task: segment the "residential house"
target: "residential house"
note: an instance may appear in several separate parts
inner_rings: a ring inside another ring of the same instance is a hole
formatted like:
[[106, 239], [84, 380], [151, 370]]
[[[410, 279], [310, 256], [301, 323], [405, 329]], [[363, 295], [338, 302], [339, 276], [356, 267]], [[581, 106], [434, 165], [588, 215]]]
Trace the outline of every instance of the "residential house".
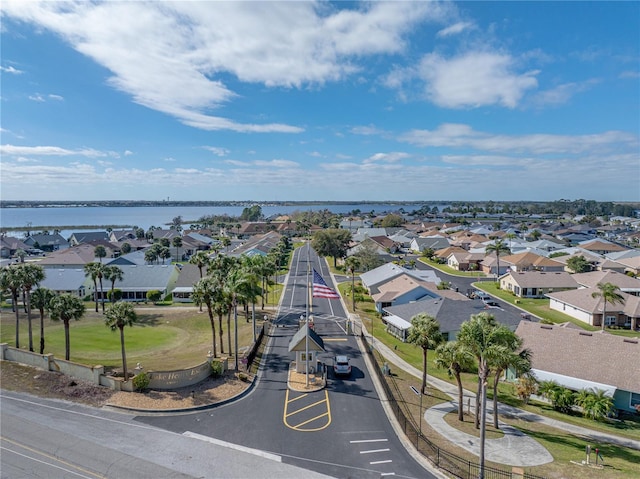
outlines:
[[273, 231], [266, 233], [253, 235], [248, 241], [238, 246], [231, 252], [230, 256], [238, 257], [243, 255], [248, 256], [260, 255], [261, 256], [266, 256], [272, 249], [278, 245], [283, 236], [275, 231]]
[[439, 235], [432, 235], [434, 236], [420, 237], [415, 238], [411, 241], [410, 248], [411, 250], [419, 254], [423, 252], [428, 249], [434, 250], [434, 251], [449, 247], [450, 243], [446, 237]]
[[511, 269], [516, 272], [529, 271], [559, 272], [564, 271], [564, 264], [549, 258], [530, 252], [526, 251], [520, 253], [508, 255], [500, 258], [501, 262], [505, 261], [511, 264]]
[[108, 240], [114, 243], [118, 243], [137, 239], [136, 230], [130, 229], [122, 230], [112, 230], [109, 234]]
[[[174, 287], [180, 271], [175, 265], [124, 265], [120, 267], [123, 272], [123, 280], [115, 282], [115, 288], [122, 291], [122, 300], [139, 302], [146, 301], [146, 295], [148, 291], [156, 290], [161, 292], [163, 299]], [[105, 285], [104, 290], [104, 295], [105, 301], [110, 286]], [[100, 293], [98, 296], [101, 299]]]
[[483, 272], [488, 276], [499, 277], [511, 270], [513, 265], [509, 262], [504, 260], [504, 257], [501, 256], [498, 261], [498, 257], [493, 253], [486, 256], [480, 263], [480, 267], [482, 272]]
[[378, 255], [383, 257], [385, 261], [391, 261], [393, 258], [389, 255], [393, 253], [397, 253], [400, 249], [398, 244], [385, 236], [377, 236], [375, 237], [365, 237], [364, 239], [347, 250], [347, 257], [351, 256], [366, 248], [370, 249]]
[[83, 269], [61, 268], [63, 269], [51, 268], [44, 268], [45, 279], [39, 283], [38, 287], [48, 288], [58, 294], [70, 294], [81, 299], [89, 295], [93, 295], [94, 289], [94, 284], [90, 277], [87, 277]]
[[386, 326], [389, 333], [405, 342], [411, 323], [411, 319], [418, 314], [424, 313], [436, 319], [440, 325], [440, 330], [445, 339], [449, 341], [455, 340], [460, 329], [462, 323], [470, 319], [472, 315], [483, 313], [491, 314], [498, 322], [514, 330], [521, 319], [521, 317], [498, 308], [488, 308], [480, 299], [472, 300], [462, 294], [449, 291], [447, 297], [429, 298], [401, 305], [384, 307], [382, 321]]
[[577, 246], [583, 249], [599, 255], [604, 255], [608, 253], [624, 251], [628, 249], [624, 247], [608, 241], [600, 239], [594, 239], [586, 241], [580, 242]]
[[18, 250], [22, 250], [26, 254], [30, 247], [17, 237], [8, 236], [4, 235], [0, 235], [0, 258], [9, 258], [15, 255]]
[[[192, 302], [192, 297], [194, 286], [201, 278], [199, 268], [195, 265], [186, 263], [181, 267], [174, 287], [171, 292], [173, 302], [180, 303], [185, 303]], [[206, 269], [204, 269], [202, 274], [206, 274]]]
[[[91, 262], [101, 262], [100, 258], [95, 258], [95, 247], [88, 244], [83, 244], [76, 247], [58, 250], [53, 252], [37, 263], [45, 268], [63, 269], [68, 268], [73, 269], [84, 268], [85, 265]], [[103, 263], [107, 264], [108, 260], [105, 257]]]
[[364, 219], [346, 218], [341, 221], [339, 227], [342, 229], [347, 229], [353, 233], [357, 232], [361, 228], [368, 228], [372, 226], [372, 222], [368, 219]]
[[461, 271], [479, 271], [480, 267], [480, 263], [485, 257], [485, 253], [471, 253], [465, 250], [460, 251], [454, 251], [446, 258], [446, 262], [449, 267]]
[[640, 279], [634, 278], [617, 272], [609, 271], [592, 271], [573, 275], [574, 278], [581, 286], [597, 290], [597, 285], [601, 283], [611, 283], [619, 287], [621, 291], [633, 295], [640, 296]]
[[96, 241], [110, 242], [109, 234], [105, 231], [100, 231], [86, 232], [82, 231], [73, 233], [68, 239], [70, 246], [76, 246], [80, 244], [86, 243], [90, 243]]
[[392, 280], [397, 277], [403, 274], [407, 274], [422, 281], [438, 284], [442, 282], [433, 270], [409, 270], [393, 263], [387, 263], [379, 267], [361, 274], [360, 279], [363, 285], [371, 295], [378, 293], [380, 285]]
[[57, 233], [51, 234], [38, 234], [30, 235], [22, 241], [30, 248], [36, 248], [46, 252], [62, 250], [70, 247], [69, 242]]
[[532, 371], [539, 381], [553, 381], [574, 391], [594, 389], [604, 390], [613, 399], [615, 408], [622, 411], [636, 412], [636, 406], [640, 404], [640, 385], [638, 369], [640, 362], [640, 339], [630, 338], [598, 332], [592, 332], [552, 325], [521, 321], [516, 330], [516, 334], [523, 339], [523, 347], [532, 352]]
[[511, 271], [500, 277], [500, 287], [502, 290], [509, 291], [521, 298], [543, 298], [545, 294], [572, 289], [578, 289], [579, 285], [570, 273], [562, 271], [551, 272], [533, 271]]
[[[578, 288], [580, 289], [545, 294], [550, 300], [550, 309], [559, 311], [592, 326], [602, 326], [604, 307], [602, 297], [593, 297], [593, 292], [598, 292], [598, 288]], [[640, 297], [621, 292], [624, 303], [606, 303], [606, 311], [605, 326], [610, 326], [629, 328], [636, 328], [640, 322]]]
[[404, 304], [422, 299], [426, 297], [436, 297], [437, 295], [431, 291], [435, 285], [430, 287], [424, 282], [418, 280], [406, 274], [401, 274], [393, 279], [380, 285], [377, 293], [372, 294], [371, 296], [375, 303], [376, 310], [381, 313], [383, 308], [395, 305]]

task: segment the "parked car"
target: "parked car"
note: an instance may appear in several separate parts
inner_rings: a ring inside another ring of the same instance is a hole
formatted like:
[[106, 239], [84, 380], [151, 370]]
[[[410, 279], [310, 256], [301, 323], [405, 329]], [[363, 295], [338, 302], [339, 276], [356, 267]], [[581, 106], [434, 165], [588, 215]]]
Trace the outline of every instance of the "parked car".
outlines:
[[487, 301], [492, 299], [490, 295], [487, 293], [483, 291], [476, 290], [473, 294], [474, 294], [474, 298], [478, 298], [482, 300], [483, 301]]
[[486, 307], [489, 308], [500, 308], [500, 307], [499, 303], [493, 300], [486, 300], [488, 301], [483, 301]]
[[351, 372], [351, 367], [348, 356], [344, 355], [340, 355], [335, 357], [334, 367], [334, 374], [337, 376], [350, 376]]

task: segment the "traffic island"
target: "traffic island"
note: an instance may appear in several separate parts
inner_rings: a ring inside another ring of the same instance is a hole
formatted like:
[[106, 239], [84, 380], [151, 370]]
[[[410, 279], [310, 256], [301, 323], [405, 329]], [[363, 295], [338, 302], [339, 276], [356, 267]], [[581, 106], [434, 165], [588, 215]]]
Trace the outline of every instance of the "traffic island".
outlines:
[[308, 373], [308, 386], [307, 383], [307, 375], [304, 371], [300, 372], [296, 371], [296, 362], [294, 361], [290, 363], [288, 375], [288, 389], [298, 392], [313, 392], [323, 390], [326, 386], [326, 375], [324, 372], [324, 368], [309, 368], [313, 371]]

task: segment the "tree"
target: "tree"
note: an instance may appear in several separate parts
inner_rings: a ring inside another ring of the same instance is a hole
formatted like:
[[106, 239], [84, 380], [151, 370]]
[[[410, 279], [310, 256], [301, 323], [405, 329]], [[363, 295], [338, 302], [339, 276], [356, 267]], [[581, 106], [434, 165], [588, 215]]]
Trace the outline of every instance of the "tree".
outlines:
[[20, 263], [24, 263], [24, 259], [26, 255], [26, 252], [22, 249], [20, 248], [16, 250], [15, 256], [19, 259]]
[[69, 326], [70, 320], [80, 320], [84, 314], [85, 310], [85, 306], [82, 301], [82, 300], [69, 294], [62, 294], [53, 298], [50, 302], [50, 307], [49, 307], [51, 319], [55, 321], [61, 320], [64, 324], [65, 336], [65, 359], [70, 361], [70, 349]]
[[317, 231], [313, 236], [311, 247], [321, 256], [332, 256], [334, 261], [334, 267], [337, 267], [337, 259], [345, 257], [350, 243], [352, 239], [351, 232], [343, 229], [327, 229], [325, 230]]
[[55, 297], [55, 293], [51, 290], [43, 287], [39, 287], [31, 295], [31, 305], [38, 310], [40, 314], [40, 354], [44, 354], [45, 345], [44, 328], [44, 319], [45, 311], [49, 309], [50, 302]]
[[457, 339], [464, 347], [468, 348], [475, 357], [478, 364], [478, 391], [476, 395], [476, 411], [475, 420], [476, 428], [480, 428], [480, 478], [484, 478], [484, 450], [486, 434], [486, 389], [492, 361], [507, 354], [509, 350], [506, 345], [513, 332], [506, 327], [497, 323], [492, 315], [485, 313], [470, 316], [470, 320], [464, 322], [461, 326]]
[[222, 245], [225, 249], [225, 252], [228, 253], [228, 248], [231, 244], [231, 239], [225, 236], [221, 240]]
[[203, 278], [203, 269], [209, 265], [209, 258], [206, 252], [202, 251], [198, 251], [189, 259], [189, 263], [198, 267], [200, 278]]
[[105, 314], [105, 324], [113, 331], [119, 329], [120, 333], [121, 349], [124, 379], [127, 382], [129, 377], [127, 367], [125, 346], [124, 327], [127, 326], [132, 326], [137, 320], [137, 315], [132, 304], [127, 302], [120, 301], [110, 305]]
[[499, 259], [501, 254], [510, 254], [510, 248], [505, 244], [503, 240], [496, 240], [485, 248], [486, 254], [495, 253], [497, 262], [497, 270], [496, 279], [500, 276], [500, 261]]
[[576, 395], [569, 389], [560, 385], [554, 381], [543, 381], [539, 386], [538, 391], [540, 394], [551, 402], [553, 408], [564, 413], [569, 413], [572, 409], [576, 402]]
[[256, 341], [256, 326], [255, 303], [258, 296], [265, 295], [261, 287], [260, 289], [259, 283], [261, 268], [261, 256], [243, 256], [241, 265], [246, 275], [247, 280], [244, 289], [244, 298], [252, 304], [252, 318], [253, 340]]
[[156, 290], [148, 290], [146, 294], [146, 299], [154, 303], [158, 302], [162, 297], [162, 293], [160, 291]]
[[436, 367], [446, 369], [449, 375], [455, 377], [458, 388], [458, 417], [459, 421], [463, 421], [463, 389], [461, 373], [468, 370], [474, 366], [474, 357], [469, 350], [465, 348], [457, 341], [451, 341], [439, 345], [435, 351], [435, 363]]
[[19, 293], [23, 286], [23, 281], [21, 271], [19, 267], [13, 266], [2, 267], [0, 271], [0, 286], [3, 291], [8, 290], [11, 292], [12, 302], [12, 306], [15, 313], [16, 326], [15, 337], [15, 347], [19, 350], [19, 308], [18, 303]]
[[382, 227], [399, 227], [404, 224], [404, 220], [402, 216], [395, 214], [388, 214], [381, 220], [380, 225]]
[[28, 337], [29, 351], [33, 352], [33, 337], [31, 315], [31, 291], [34, 285], [38, 284], [45, 279], [45, 275], [44, 268], [41, 266], [29, 263], [20, 265], [23, 290], [26, 298], [28, 329]]
[[374, 245], [367, 242], [365, 242], [359, 250], [352, 256], [358, 258], [360, 265], [360, 270], [366, 272], [381, 266], [384, 262], [377, 252]]
[[215, 283], [213, 278], [208, 277], [202, 278], [194, 285], [192, 296], [197, 303], [206, 305], [211, 328], [212, 334], [212, 353], [215, 358], [217, 356], [216, 337], [216, 332], [213, 307], [213, 303], [216, 293]]
[[601, 298], [603, 302], [603, 309], [601, 321], [601, 328], [604, 332], [605, 327], [607, 307], [607, 303], [616, 304], [616, 303], [624, 305], [625, 303], [625, 298], [617, 292], [621, 289], [616, 285], [608, 282], [606, 283], [598, 283], [597, 286], [599, 291], [591, 293], [593, 298]]
[[590, 264], [583, 255], [577, 255], [579, 256], [574, 256], [568, 259], [566, 263], [569, 268], [575, 273], [582, 273], [587, 272], [591, 270], [591, 266]]
[[181, 237], [177, 236], [172, 239], [172, 244], [176, 249], [176, 260], [180, 262], [179, 249], [183, 245], [183, 241]]
[[111, 282], [110, 294], [111, 298], [110, 298], [112, 302], [115, 302], [114, 294], [115, 284], [116, 281], [123, 281], [124, 273], [121, 268], [115, 265], [109, 265], [104, 267], [104, 271], [103, 274], [106, 279]]
[[351, 274], [352, 280], [352, 292], [351, 290], [352, 298], [352, 306], [354, 313], [356, 310], [356, 303], [355, 278], [355, 274], [356, 270], [360, 267], [360, 262], [358, 257], [354, 256], [351, 256], [345, 259], [345, 269]]
[[506, 350], [492, 359], [492, 366], [494, 370], [493, 393], [493, 414], [494, 428], [499, 430], [498, 411], [498, 386], [502, 372], [511, 367], [515, 370], [518, 375], [530, 373], [531, 369], [531, 350], [525, 349], [516, 354], [516, 350], [520, 348], [522, 344], [522, 340], [513, 331], [511, 336], [505, 334], [504, 339]]
[[122, 254], [126, 254], [130, 253], [132, 249], [131, 245], [127, 242], [124, 242], [121, 247], [121, 252]]
[[424, 394], [427, 386], [427, 351], [434, 348], [443, 341], [440, 331], [440, 325], [436, 319], [424, 313], [420, 313], [411, 318], [411, 326], [408, 331], [407, 342], [415, 345], [421, 348], [423, 353], [423, 372], [422, 379], [421, 394]]
[[90, 262], [85, 265], [84, 268], [85, 277], [90, 277], [94, 285], [94, 291], [95, 311], [97, 314], [98, 310], [98, 287], [97, 283], [98, 279], [98, 263]]
[[100, 263], [102, 263], [102, 259], [106, 257], [107, 256], [107, 252], [105, 247], [101, 245], [97, 245], [94, 249], [94, 256], [100, 260]]
[[243, 295], [245, 291], [248, 280], [246, 273], [239, 267], [235, 267], [229, 271], [225, 284], [225, 290], [231, 299], [231, 303], [234, 316], [235, 340], [234, 354], [235, 360], [235, 370], [239, 371], [238, 354], [238, 315], [237, 308], [239, 301], [244, 300]]
[[158, 252], [155, 248], [151, 247], [150, 247], [145, 250], [144, 257], [145, 261], [147, 264], [151, 264], [156, 262], [158, 258]]

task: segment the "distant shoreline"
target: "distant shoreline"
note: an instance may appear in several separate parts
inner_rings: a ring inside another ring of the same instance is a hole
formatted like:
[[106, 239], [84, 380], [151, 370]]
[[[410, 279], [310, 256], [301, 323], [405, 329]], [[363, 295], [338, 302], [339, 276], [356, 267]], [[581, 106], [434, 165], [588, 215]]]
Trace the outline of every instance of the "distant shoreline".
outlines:
[[450, 201], [325, 201], [252, 201], [248, 200], [244, 201], [172, 201], [164, 200], [160, 201], [138, 200], [120, 200], [86, 201], [21, 201], [3, 200], [0, 208], [67, 208], [76, 207], [80, 208], [87, 207], [242, 207], [255, 205], [268, 206], [283, 206], [335, 205], [361, 205], [374, 204], [403, 205], [444, 204], [450, 204]]

